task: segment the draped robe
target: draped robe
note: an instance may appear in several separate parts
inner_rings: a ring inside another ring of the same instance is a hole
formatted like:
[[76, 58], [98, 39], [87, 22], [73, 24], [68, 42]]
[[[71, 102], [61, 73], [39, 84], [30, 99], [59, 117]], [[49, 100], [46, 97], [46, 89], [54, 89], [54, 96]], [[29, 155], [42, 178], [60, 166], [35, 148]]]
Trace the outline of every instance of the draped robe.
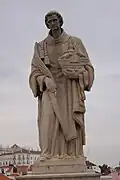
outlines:
[[[31, 71], [29, 79], [30, 87], [32, 90], [35, 97], [38, 97], [38, 121], [39, 139], [39, 143], [41, 150], [41, 156], [49, 158], [56, 157], [69, 157], [74, 156], [76, 157], [83, 156], [83, 145], [85, 145], [85, 130], [84, 123], [85, 105], [84, 103], [85, 99], [85, 95], [84, 91], [90, 91], [94, 80], [94, 71], [93, 67], [90, 62], [88, 55], [84, 46], [82, 42], [79, 38], [73, 37], [72, 36], [72, 40], [76, 45], [79, 51], [83, 53], [88, 60], [88, 63], [86, 63], [85, 70], [78, 79], [70, 79], [66, 78], [63, 74], [59, 63], [58, 62], [59, 57], [67, 50], [69, 49], [70, 43], [70, 36], [63, 31], [63, 32], [59, 38], [55, 39], [49, 33], [46, 39], [40, 42], [35, 44], [34, 53], [31, 65]], [[46, 89], [44, 79], [45, 81], [45, 77], [49, 77], [53, 79], [57, 87], [56, 96], [55, 96]], [[45, 69], [43, 72], [42, 62], [48, 68], [49, 72]], [[37, 82], [39, 78], [39, 83]]]

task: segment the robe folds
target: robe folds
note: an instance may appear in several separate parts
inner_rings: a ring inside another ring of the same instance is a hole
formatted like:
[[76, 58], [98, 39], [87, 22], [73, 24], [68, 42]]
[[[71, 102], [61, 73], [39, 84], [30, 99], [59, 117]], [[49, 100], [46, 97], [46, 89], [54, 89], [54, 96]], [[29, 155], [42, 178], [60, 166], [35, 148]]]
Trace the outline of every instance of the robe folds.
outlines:
[[[31, 72], [29, 78], [29, 83], [35, 98], [36, 96], [38, 99], [38, 121], [39, 139], [39, 143], [41, 150], [41, 155], [50, 158], [58, 156], [60, 157], [69, 156], [77, 156], [75, 157], [83, 156], [83, 145], [85, 145], [85, 128], [84, 124], [85, 104], [85, 91], [90, 91], [94, 80], [94, 70], [93, 66], [92, 66], [85, 48], [82, 42], [79, 38], [73, 37], [70, 36], [63, 31], [63, 32], [59, 38], [55, 39], [49, 34], [46, 39], [38, 43], [35, 43], [34, 52], [31, 65]], [[86, 59], [84, 66], [84, 71], [80, 73], [79, 78], [75, 79], [66, 78], [63, 72], [58, 60], [64, 53], [75, 46], [76, 50], [82, 53]], [[53, 93], [47, 90], [45, 84], [45, 78], [48, 77], [52, 79], [56, 85], [56, 94]]]

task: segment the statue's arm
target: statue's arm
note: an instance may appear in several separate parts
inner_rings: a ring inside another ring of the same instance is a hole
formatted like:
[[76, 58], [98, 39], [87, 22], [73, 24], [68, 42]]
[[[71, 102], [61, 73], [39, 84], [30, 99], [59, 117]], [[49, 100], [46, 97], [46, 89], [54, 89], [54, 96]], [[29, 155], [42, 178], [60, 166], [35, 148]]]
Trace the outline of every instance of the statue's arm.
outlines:
[[[48, 89], [49, 91], [54, 92], [56, 91], [56, 85], [51, 76], [51, 72], [49, 72], [49, 70], [46, 66], [43, 61], [44, 61], [44, 51], [40, 45], [42, 44], [36, 43], [35, 42], [34, 52], [33, 59], [32, 57], [31, 70], [31, 74], [29, 79], [31, 89], [32, 89], [34, 96], [35, 97], [39, 96], [39, 94], [41, 94], [44, 90]], [[42, 54], [41, 52], [42, 49]]]
[[89, 61], [89, 62], [85, 67], [86, 71], [83, 73], [84, 83], [84, 87], [85, 91], [90, 91], [94, 81], [94, 68], [92, 64], [91, 63], [89, 56], [85, 47], [81, 39], [77, 38], [75, 38], [76, 44], [80, 49], [83, 54], [84, 54]]
[[82, 40], [76, 37], [74, 37], [75, 42], [78, 48], [80, 48], [81, 51], [86, 57], [87, 58], [89, 59], [89, 57], [86, 49], [84, 44], [83, 44]]
[[42, 92], [44, 89], [45, 84], [44, 83], [45, 76], [41, 73], [38, 67], [36, 62], [40, 57], [39, 51], [40, 45], [40, 44], [36, 42], [34, 46], [34, 50], [31, 64], [31, 70], [29, 78], [29, 83], [30, 87], [32, 90], [34, 97], [35, 97], [39, 96], [40, 92]]

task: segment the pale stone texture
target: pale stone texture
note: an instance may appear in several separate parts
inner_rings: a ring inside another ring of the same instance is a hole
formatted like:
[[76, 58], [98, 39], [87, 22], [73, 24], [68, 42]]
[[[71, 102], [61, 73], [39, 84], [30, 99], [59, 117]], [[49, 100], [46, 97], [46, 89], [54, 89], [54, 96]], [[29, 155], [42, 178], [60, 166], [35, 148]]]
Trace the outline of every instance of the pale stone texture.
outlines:
[[25, 180], [23, 179], [28, 180], [100, 180], [100, 176], [99, 174], [91, 173], [66, 173], [62, 174], [49, 174], [35, 175], [31, 176], [27, 175], [27, 176], [18, 177], [15, 179], [20, 180]]
[[85, 160], [82, 156], [81, 158], [73, 159], [53, 159], [45, 161], [44, 160], [41, 164], [39, 158], [34, 165], [33, 168], [34, 175], [35, 174], [52, 174], [57, 173], [55, 174], [66, 173], [75, 173], [86, 172], [87, 170], [85, 162]]
[[17, 179], [36, 180], [34, 179], [57, 180], [57, 179], [64, 180], [80, 180], [78, 179], [87, 180], [99, 180], [101, 176], [92, 172], [87, 172], [83, 150], [83, 145], [85, 145], [85, 130], [84, 115], [86, 110], [85, 105], [85, 91], [90, 91], [94, 80], [94, 69], [91, 63], [85, 47], [82, 42], [79, 38], [68, 35], [62, 28], [63, 22], [63, 18], [59, 13], [54, 11], [55, 12], [49, 12], [45, 17], [45, 22], [46, 26], [50, 29], [48, 36], [42, 41], [35, 43], [34, 53], [31, 65], [31, 71], [29, 79], [30, 89], [31, 87], [34, 97], [38, 97], [38, 121], [39, 139], [39, 143], [41, 150], [41, 155], [35, 163], [33, 167], [33, 171], [32, 175], [27, 176], [17, 177]]
[[[53, 29], [52, 26], [47, 38], [40, 42], [35, 44], [34, 53], [31, 66], [31, 72], [29, 80], [32, 91], [35, 97], [38, 97], [38, 119], [39, 141], [40, 146], [41, 150], [41, 160], [44, 160], [54, 158], [63, 158], [74, 156], [77, 158], [84, 156], [83, 149], [83, 145], [85, 145], [85, 132], [84, 115], [86, 110], [85, 107], [85, 91], [90, 91], [94, 80], [94, 70], [92, 65], [90, 61], [86, 50], [82, 42], [79, 38], [73, 37], [69, 35], [61, 28], [58, 17], [61, 18], [56, 14], [51, 12], [51, 15], [47, 15], [48, 22], [54, 21], [58, 21]], [[57, 33], [59, 34], [57, 38], [54, 37]], [[58, 31], [54, 30], [55, 27], [57, 27]]]

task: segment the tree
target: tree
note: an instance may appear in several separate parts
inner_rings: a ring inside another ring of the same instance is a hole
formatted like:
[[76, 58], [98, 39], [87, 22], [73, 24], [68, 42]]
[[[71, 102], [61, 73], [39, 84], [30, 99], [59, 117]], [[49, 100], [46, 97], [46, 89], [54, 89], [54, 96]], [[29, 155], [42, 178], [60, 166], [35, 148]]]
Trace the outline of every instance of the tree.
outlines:
[[103, 175], [107, 175], [111, 173], [110, 167], [108, 165], [104, 164], [101, 166], [98, 167], [101, 169], [101, 174]]

